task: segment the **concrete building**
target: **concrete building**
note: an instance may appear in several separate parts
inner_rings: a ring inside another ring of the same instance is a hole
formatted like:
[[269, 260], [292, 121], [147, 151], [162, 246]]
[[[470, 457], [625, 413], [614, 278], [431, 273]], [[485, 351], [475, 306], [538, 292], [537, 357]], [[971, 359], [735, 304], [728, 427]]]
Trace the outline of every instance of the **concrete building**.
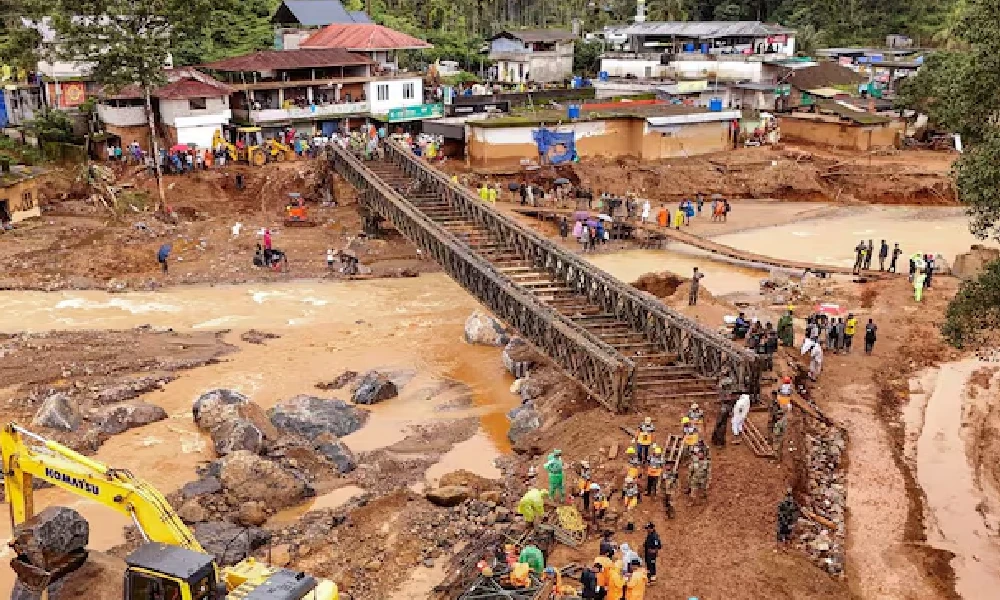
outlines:
[[45, 172], [43, 168], [18, 165], [10, 166], [6, 164], [0, 167], [0, 223], [16, 223], [26, 219], [41, 216], [38, 192], [41, 183], [40, 178]]
[[403, 72], [376, 74], [376, 64], [370, 57], [338, 48], [256, 52], [203, 65], [228, 82], [233, 91], [231, 102], [235, 120], [262, 127], [268, 133], [288, 127], [328, 134], [351, 124], [350, 120], [388, 113], [393, 110], [423, 105], [423, 80], [419, 75]]
[[[571, 134], [577, 155], [581, 158], [599, 157], [612, 158], [629, 156], [643, 160], [654, 160], [719, 152], [735, 147], [733, 122], [742, 118], [739, 111], [711, 112], [701, 108], [655, 104], [642, 104], [626, 107], [622, 103], [585, 105], [580, 119], [568, 122], [564, 114], [540, 113], [534, 117], [485, 118], [479, 115], [464, 121], [465, 156], [471, 166], [508, 167], [520, 165], [524, 160], [539, 161], [541, 157], [536, 138], [538, 130], [544, 129], [557, 134]], [[453, 118], [442, 124], [454, 129], [459, 123]]]
[[[166, 147], [178, 144], [193, 144], [201, 148], [210, 148], [214, 132], [229, 123], [232, 113], [229, 104], [229, 96], [233, 91], [230, 87], [207, 75], [191, 68], [166, 70], [167, 83], [152, 93], [153, 114], [158, 136]], [[116, 92], [103, 95], [98, 105], [98, 114], [105, 127], [106, 133], [116, 138], [125, 145], [137, 140], [144, 148], [148, 145], [149, 131], [144, 98], [141, 90], [133, 85]]]
[[858, 151], [867, 151], [879, 148], [900, 147], [904, 123], [889, 118], [864, 112], [834, 101], [820, 101], [808, 109], [797, 109], [790, 112], [777, 115], [782, 140], [819, 145]]
[[609, 50], [602, 55], [601, 70], [610, 77], [624, 77], [642, 79], [669, 79], [704, 78], [731, 81], [745, 81], [760, 82], [764, 74], [762, 66], [765, 61], [792, 57], [795, 51], [795, 30], [756, 21], [734, 22], [646, 22], [606, 29], [605, 40], [627, 40], [623, 42], [609, 44]]
[[279, 6], [271, 20], [275, 27], [275, 49], [293, 50], [299, 48], [301, 43], [319, 29], [332, 24], [370, 24], [371, 20], [364, 11], [348, 11], [339, 0], [285, 0]]
[[564, 30], [536, 29], [532, 30], [510, 30], [499, 33], [489, 39], [490, 45], [489, 59], [496, 62], [497, 79], [502, 82], [517, 83], [535, 82], [539, 83], [562, 82], [572, 76], [573, 66], [574, 43], [576, 36]]

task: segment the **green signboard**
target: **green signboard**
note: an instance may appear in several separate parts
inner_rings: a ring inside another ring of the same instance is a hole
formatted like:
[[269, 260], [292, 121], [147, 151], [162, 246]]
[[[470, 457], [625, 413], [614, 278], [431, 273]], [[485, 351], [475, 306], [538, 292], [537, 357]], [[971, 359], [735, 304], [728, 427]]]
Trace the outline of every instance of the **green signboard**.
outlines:
[[390, 109], [387, 114], [387, 119], [389, 123], [423, 119], [444, 117], [444, 111], [443, 104], [438, 103], [436, 104], [423, 104], [416, 106], [394, 109]]

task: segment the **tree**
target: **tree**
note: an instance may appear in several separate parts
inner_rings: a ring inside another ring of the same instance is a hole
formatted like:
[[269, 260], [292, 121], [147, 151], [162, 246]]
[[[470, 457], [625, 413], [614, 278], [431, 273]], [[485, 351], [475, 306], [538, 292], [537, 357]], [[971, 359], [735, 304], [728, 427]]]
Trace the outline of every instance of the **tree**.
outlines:
[[986, 266], [985, 270], [977, 279], [964, 283], [955, 297], [948, 306], [945, 323], [942, 327], [942, 333], [948, 342], [957, 348], [971, 348], [982, 347], [988, 341], [996, 342], [996, 333], [1000, 330], [1000, 261], [994, 261]]
[[573, 72], [582, 75], [593, 75], [597, 73], [600, 67], [600, 57], [602, 50], [602, 44], [599, 42], [591, 42], [579, 40], [574, 44]]
[[157, 210], [165, 204], [165, 197], [159, 160], [159, 148], [153, 115], [151, 96], [154, 89], [165, 82], [164, 67], [174, 50], [192, 39], [202, 35], [204, 24], [214, 8], [232, 10], [234, 0], [77, 0], [49, 0], [48, 7], [52, 25], [58, 36], [58, 44], [51, 50], [58, 59], [91, 64], [91, 77], [113, 91], [133, 84], [140, 88], [145, 98], [147, 119], [150, 130], [152, 155], [158, 184], [159, 202]]

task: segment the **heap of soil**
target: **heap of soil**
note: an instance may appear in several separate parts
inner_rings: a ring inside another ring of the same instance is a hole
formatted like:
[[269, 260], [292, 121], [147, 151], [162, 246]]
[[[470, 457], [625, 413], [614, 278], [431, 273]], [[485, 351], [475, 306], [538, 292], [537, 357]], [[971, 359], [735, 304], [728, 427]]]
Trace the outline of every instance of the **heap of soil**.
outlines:
[[659, 298], [671, 297], [686, 280], [669, 272], [661, 272], [659, 273], [648, 273], [641, 276], [632, 285], [637, 289], [649, 293]]

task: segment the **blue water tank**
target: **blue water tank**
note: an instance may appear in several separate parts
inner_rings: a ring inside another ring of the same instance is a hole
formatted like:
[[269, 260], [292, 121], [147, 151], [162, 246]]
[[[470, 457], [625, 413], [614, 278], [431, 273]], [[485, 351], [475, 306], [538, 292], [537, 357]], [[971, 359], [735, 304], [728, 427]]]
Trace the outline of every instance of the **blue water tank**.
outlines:
[[695, 47], [694, 43], [686, 43], [682, 49], [686, 52], [693, 52], [695, 51]]
[[723, 103], [721, 98], [711, 98], [709, 104], [709, 110], [713, 112], [721, 112], [723, 107]]
[[701, 46], [701, 53], [704, 54], [709, 54], [709, 44], [707, 43], [702, 43]]
[[582, 82], [583, 78], [579, 76], [574, 76], [572, 80], [572, 88], [574, 89], [578, 89], [582, 87]]
[[609, 79], [609, 73], [606, 71], [600, 71], [599, 74], [599, 80], [602, 81], [608, 81]]
[[576, 104], [569, 104], [568, 107], [568, 118], [572, 119], [576, 119], [580, 117], [581, 111], [580, 105]]

